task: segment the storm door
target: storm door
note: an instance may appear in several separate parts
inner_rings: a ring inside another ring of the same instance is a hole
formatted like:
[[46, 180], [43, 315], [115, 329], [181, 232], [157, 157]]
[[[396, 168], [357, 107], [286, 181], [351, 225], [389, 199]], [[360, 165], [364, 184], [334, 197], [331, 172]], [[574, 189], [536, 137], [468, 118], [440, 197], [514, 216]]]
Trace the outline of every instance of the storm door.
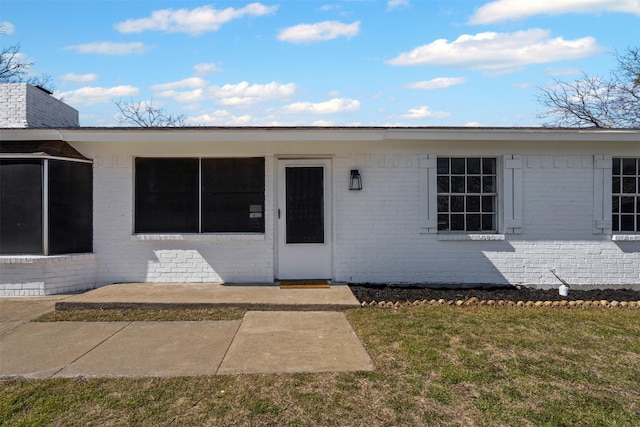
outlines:
[[331, 237], [331, 176], [330, 159], [308, 159], [306, 160], [280, 160], [278, 171], [278, 270], [277, 275], [279, 279], [331, 279], [331, 256], [332, 252]]

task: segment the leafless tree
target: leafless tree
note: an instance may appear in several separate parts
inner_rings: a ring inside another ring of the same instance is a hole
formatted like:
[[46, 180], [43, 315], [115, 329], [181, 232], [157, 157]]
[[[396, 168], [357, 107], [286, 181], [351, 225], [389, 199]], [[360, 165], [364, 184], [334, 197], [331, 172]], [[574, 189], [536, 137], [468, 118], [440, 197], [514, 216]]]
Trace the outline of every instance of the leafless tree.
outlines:
[[[50, 92], [54, 92], [51, 77], [45, 74], [39, 77], [33, 77], [26, 78], [33, 64], [32, 62], [26, 60], [20, 52], [20, 43], [15, 45], [0, 48], [0, 83], [24, 82], [36, 86], [38, 86]], [[6, 29], [0, 25], [0, 34], [6, 34]]]
[[548, 126], [573, 127], [621, 128], [633, 128], [640, 127], [640, 48], [629, 48], [625, 54], [615, 53], [618, 67], [612, 71], [608, 79], [596, 76], [583, 75], [581, 79], [571, 82], [567, 82], [555, 79], [552, 86], [540, 88], [539, 100], [546, 110], [538, 117], [549, 120], [543, 125]]
[[164, 108], [157, 108], [153, 106], [153, 100], [146, 102], [137, 102], [132, 99], [125, 101], [121, 100], [112, 100], [120, 112], [120, 116], [118, 120], [123, 123], [141, 127], [180, 127], [185, 126], [185, 116], [171, 114]]

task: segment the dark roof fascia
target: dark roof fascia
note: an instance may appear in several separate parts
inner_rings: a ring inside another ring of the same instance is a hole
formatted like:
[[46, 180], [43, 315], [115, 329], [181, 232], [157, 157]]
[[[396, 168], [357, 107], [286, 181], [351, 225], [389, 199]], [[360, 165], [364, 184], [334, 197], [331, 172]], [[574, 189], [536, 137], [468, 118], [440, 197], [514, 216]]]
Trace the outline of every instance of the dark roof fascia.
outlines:
[[91, 160], [80, 153], [65, 141], [0, 141], [0, 154], [4, 157], [42, 157], [81, 160], [87, 161]]

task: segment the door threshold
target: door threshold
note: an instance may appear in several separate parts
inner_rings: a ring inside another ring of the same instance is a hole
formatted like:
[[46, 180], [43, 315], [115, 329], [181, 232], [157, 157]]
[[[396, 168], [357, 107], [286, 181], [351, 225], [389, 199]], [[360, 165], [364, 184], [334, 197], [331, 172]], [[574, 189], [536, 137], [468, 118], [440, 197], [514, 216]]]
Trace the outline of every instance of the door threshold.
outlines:
[[301, 280], [283, 280], [279, 281], [279, 285], [281, 289], [317, 289], [330, 288], [329, 281], [325, 279], [303, 279]]

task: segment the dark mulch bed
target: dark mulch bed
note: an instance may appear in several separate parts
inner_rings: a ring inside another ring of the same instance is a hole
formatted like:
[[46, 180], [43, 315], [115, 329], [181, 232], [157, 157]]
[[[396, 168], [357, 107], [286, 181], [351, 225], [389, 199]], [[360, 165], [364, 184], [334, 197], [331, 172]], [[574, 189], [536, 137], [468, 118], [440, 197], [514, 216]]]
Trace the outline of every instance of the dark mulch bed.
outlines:
[[520, 289], [514, 287], [480, 288], [435, 288], [419, 286], [406, 286], [368, 285], [349, 285], [352, 292], [361, 303], [374, 301], [397, 302], [403, 303], [407, 301], [441, 299], [448, 300], [466, 300], [474, 297], [480, 300], [528, 301], [565, 301], [577, 300], [592, 301], [596, 300], [619, 301], [640, 301], [640, 292], [626, 289], [606, 290], [571, 290], [568, 297], [561, 297], [557, 289], [546, 290], [521, 287]]

